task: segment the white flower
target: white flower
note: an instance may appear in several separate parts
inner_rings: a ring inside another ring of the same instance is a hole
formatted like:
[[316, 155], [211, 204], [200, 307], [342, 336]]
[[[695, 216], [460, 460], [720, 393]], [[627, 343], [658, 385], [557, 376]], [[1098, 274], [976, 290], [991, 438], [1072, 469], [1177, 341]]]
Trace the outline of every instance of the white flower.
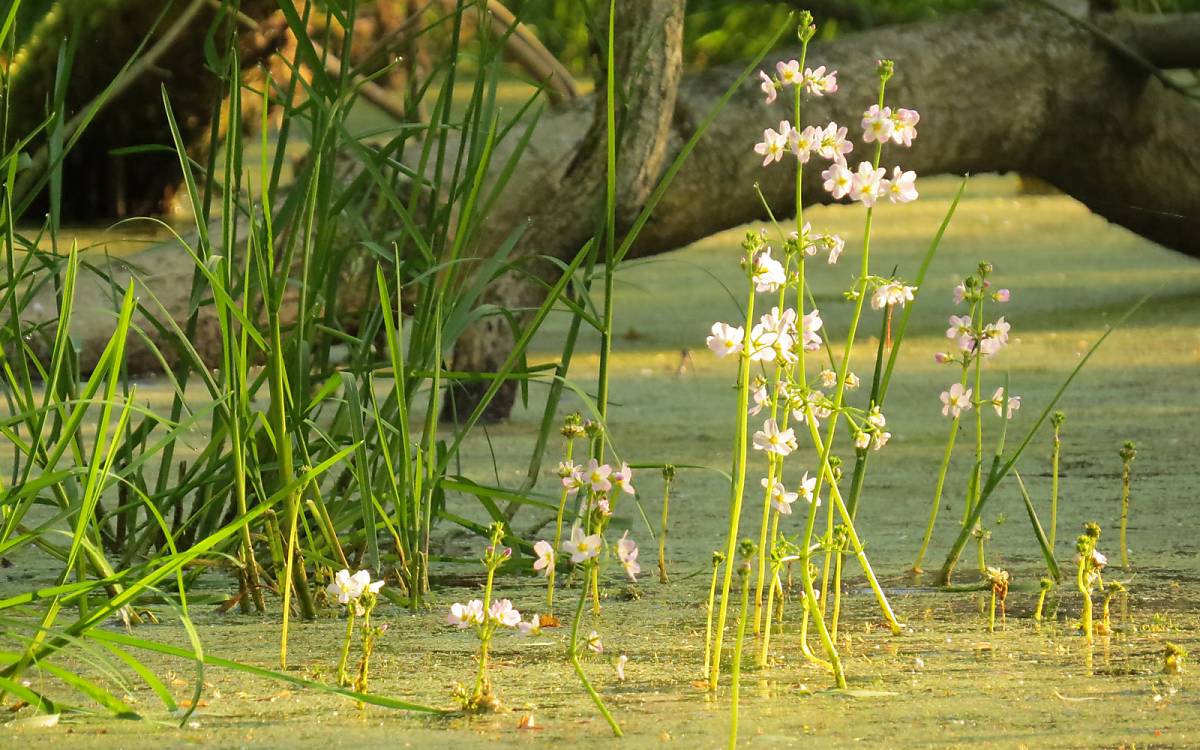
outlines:
[[538, 558], [534, 563], [533, 568], [548, 577], [555, 564], [555, 552], [551, 543], [545, 540], [538, 540], [534, 546], [534, 551]]
[[830, 122], [822, 129], [818, 130], [816, 151], [821, 157], [834, 161], [844, 161], [844, 155], [853, 150], [853, 144], [846, 137], [848, 128], [839, 126], [834, 122]]
[[972, 389], [966, 388], [958, 382], [951, 386], [949, 390], [941, 393], [940, 398], [943, 405], [942, 412], [943, 416], [952, 416], [957, 418], [963, 411], [971, 409], [971, 403]]
[[719, 358], [731, 354], [735, 354], [741, 351], [745, 330], [741, 327], [733, 327], [725, 323], [717, 322], [711, 327], [711, 335], [707, 337], [706, 344]]
[[776, 481], [772, 484], [769, 483], [767, 478], [761, 478], [760, 483], [765, 489], [769, 487], [770, 499], [771, 504], [780, 514], [787, 515], [791, 514], [791, 505], [795, 502], [798, 497], [798, 493], [794, 492], [787, 492], [782, 482]]
[[795, 333], [796, 315], [796, 311], [791, 308], [786, 308], [781, 312], [779, 307], [771, 307], [771, 310], [760, 318], [760, 323], [763, 329], [777, 333], [791, 336]]
[[884, 179], [885, 172], [884, 168], [874, 168], [870, 162], [862, 161], [855, 173], [850, 186], [849, 195], [852, 200], [860, 201], [865, 207], [872, 207], [876, 202], [889, 188], [888, 181]]
[[878, 142], [882, 143], [888, 141], [891, 137], [896, 124], [892, 117], [892, 112], [889, 106], [881, 108], [877, 105], [872, 105], [864, 114], [861, 124], [864, 131], [863, 141], [868, 143], [873, 142]]
[[873, 406], [868, 414], [866, 419], [867, 423], [876, 428], [883, 429], [886, 425], [886, 418], [881, 412], [879, 406]]
[[761, 380], [761, 375], [752, 392], [753, 405], [749, 409], [749, 414], [754, 417], [764, 408], [769, 405], [771, 400], [767, 389], [765, 380]]
[[786, 281], [786, 275], [782, 264], [771, 257], [771, 251], [769, 247], [755, 256], [752, 277], [757, 292], [776, 292]]
[[915, 171], [902, 171], [901, 167], [896, 166], [893, 171], [893, 176], [889, 183], [887, 195], [890, 201], [894, 203], [906, 203], [916, 200], [919, 196], [915, 186], [916, 175]]
[[821, 175], [824, 181], [823, 186], [826, 191], [831, 193], [833, 199], [840, 199], [849, 195], [854, 182], [852, 173], [844, 161], [838, 160], [832, 163]]
[[596, 653], [603, 653], [603, 647], [600, 636], [597, 631], [593, 630], [586, 637], [585, 642], [588, 649]]
[[778, 77], [782, 85], [787, 86], [797, 86], [803, 84], [803, 76], [800, 69], [800, 63], [796, 60], [791, 60], [786, 62], [780, 61], [776, 63], [776, 68]]
[[604, 492], [610, 490], [612, 485], [608, 478], [612, 472], [611, 466], [604, 464], [599, 464], [596, 459], [591, 459], [582, 473], [585, 484], [589, 485], [593, 492]]
[[828, 257], [827, 262], [831, 265], [836, 264], [845, 247], [845, 243], [844, 239], [837, 235], [826, 234], [822, 236], [821, 240], [822, 244], [828, 251]]
[[599, 534], [585, 535], [581, 527], [573, 526], [570, 539], [563, 541], [561, 547], [563, 552], [570, 554], [571, 562], [577, 564], [597, 556], [601, 550], [602, 540]]
[[628, 661], [627, 655], [621, 654], [614, 662], [614, 667], [618, 681], [623, 682], [625, 681], [625, 666]]
[[[811, 505], [814, 501], [814, 495], [817, 479], [816, 477], [810, 477], [806, 471], [801, 480], [799, 487], [799, 492], [804, 498], [805, 502]], [[816, 505], [819, 507], [821, 503], [820, 499], [816, 497]]]
[[913, 301], [916, 287], [907, 286], [895, 281], [891, 281], [876, 288], [871, 300], [872, 308], [878, 310], [888, 306], [896, 306], [903, 307], [905, 303]]
[[540, 634], [541, 628], [540, 616], [536, 614], [528, 621], [517, 623], [518, 635], [525, 636]]
[[804, 315], [802, 321], [802, 336], [804, 349], [807, 351], [813, 351], [820, 348], [822, 340], [818, 332], [823, 327], [823, 322], [820, 316], [819, 310], [814, 308], [811, 312]]
[[484, 621], [484, 613], [482, 600], [474, 599], [465, 604], [455, 603], [451, 606], [447, 619], [448, 623], [462, 629], [475, 625], [481, 625]]
[[1005, 390], [1002, 386], [996, 389], [990, 402], [995, 411], [997, 416], [1006, 416], [1006, 418], [1012, 420], [1014, 412], [1020, 408], [1021, 404], [1021, 396], [1009, 396], [1005, 402]]
[[777, 94], [777, 88], [774, 80], [763, 71], [759, 70], [759, 75], [761, 82], [761, 89], [766, 96], [765, 103], [770, 104], [775, 101]]
[[627, 529], [617, 544], [617, 549], [618, 557], [627, 574], [632, 581], [636, 581], [636, 577], [641, 571], [640, 565], [637, 559], [639, 552], [636, 544], [634, 540], [628, 538], [629, 531]]
[[878, 430], [873, 434], [872, 443], [873, 449], [877, 451], [884, 447], [891, 437], [891, 433], [883, 430]]
[[510, 599], [501, 599], [492, 603], [489, 609], [489, 616], [491, 620], [504, 627], [517, 627], [521, 622], [521, 616], [519, 611], [514, 609]]
[[779, 344], [790, 345], [791, 341], [790, 337], [786, 337], [786, 341], [780, 341], [786, 336], [768, 328], [759, 323], [751, 330], [749, 342], [749, 357], [752, 361], [771, 362], [775, 360]]
[[853, 441], [856, 448], [861, 449], [865, 449], [870, 445], [871, 437], [870, 433], [860, 430], [856, 430], [853, 436]]
[[[335, 574], [334, 581], [329, 584], [327, 591], [331, 597], [335, 597], [340, 604], [345, 604], [358, 599], [362, 594], [367, 581], [369, 583], [369, 574], [365, 571], [360, 571], [352, 576], [346, 568]], [[363, 581], [359, 574], [366, 574], [367, 580]]]
[[861, 379], [855, 373], [851, 372], [847, 374], [846, 384], [845, 387], [850, 390], [857, 389], [861, 383]]
[[779, 132], [768, 128], [763, 131], [763, 140], [754, 146], [754, 152], [764, 157], [763, 166], [767, 166], [772, 162], [781, 160], [783, 155], [788, 149], [790, 125], [785, 121], [781, 121]]
[[753, 437], [754, 448], [777, 454], [781, 456], [786, 456], [798, 447], [793, 429], [789, 428], [781, 431], [775, 421], [771, 419], [766, 419], [763, 424], [763, 429], [755, 433]]
[[824, 369], [819, 374], [822, 386], [826, 388], [832, 388], [836, 386], [838, 379], [837, 373], [830, 369]]

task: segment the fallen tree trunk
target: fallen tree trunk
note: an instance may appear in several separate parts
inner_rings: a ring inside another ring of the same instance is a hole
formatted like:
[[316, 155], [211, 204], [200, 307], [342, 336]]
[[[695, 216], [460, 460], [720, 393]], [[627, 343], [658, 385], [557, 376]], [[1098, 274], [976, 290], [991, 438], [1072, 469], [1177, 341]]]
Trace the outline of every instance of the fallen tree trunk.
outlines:
[[[808, 61], [839, 70], [839, 92], [806, 104], [806, 123], [838, 122], [848, 126], [857, 143], [850, 161], [864, 152], [858, 120], [877, 92], [876, 59], [895, 59], [897, 73], [888, 86], [889, 102], [921, 111], [920, 135], [911, 150], [887, 155], [921, 175], [1019, 171], [1042, 179], [1078, 199], [1098, 215], [1177, 251], [1200, 258], [1200, 140], [1194, 137], [1200, 104], [1154, 78], [1133, 59], [1114, 50], [1113, 39], [1153, 64], [1157, 52], [1143, 25], [1161, 20], [1115, 15], [1100, 20], [1110, 40], [1039, 4], [1015, 3], [1000, 10], [951, 16], [937, 21], [879, 29], [809, 46]], [[793, 214], [792, 169], [763, 167], [752, 149], [764, 130], [789, 117], [786, 106], [764, 104], [757, 81], [748, 82], [715, 121], [677, 177], [632, 250], [631, 258], [673, 249], [736, 225], [767, 218], [752, 185], [758, 183], [777, 218]], [[527, 218], [519, 208], [531, 199], [547, 201], [576, 189], [559, 165], [567, 163], [587, 124], [582, 105], [548, 115], [524, 163], [525, 181], [510, 188], [515, 202], [497, 208], [491, 220], [502, 237], [508, 224]], [[733, 65], [686, 76], [680, 84], [670, 149], [676, 153], [697, 123], [735, 79], [739, 68]], [[504, 333], [471, 331], [456, 351], [456, 369], [487, 369], [489, 362], [502, 361], [509, 343]], [[1192, 40], [1200, 41], [1200, 15], [1175, 15], [1171, 46], [1166, 52], [1173, 65], [1183, 63], [1179, 40], [1190, 28]], [[540, 287], [527, 281], [500, 290], [499, 302], [515, 309], [537, 303]], [[806, 203], [833, 202], [816, 169], [808, 169], [804, 189]], [[576, 237], [538, 246], [541, 252], [566, 257], [578, 248]], [[1192, 45], [1191, 64], [1200, 64], [1200, 45]], [[797, 50], [786, 50], [770, 60], [796, 57]]]
[[[882, 28], [812, 45], [808, 60], [839, 70], [839, 93], [806, 104], [807, 122], [839, 121], [857, 138], [861, 113], [876, 94], [875, 59], [886, 56], [895, 60], [897, 73], [889, 85], [889, 101], [921, 111], [920, 135], [910, 151], [892, 152], [902, 165], [923, 175], [1017, 171], [1045, 179], [1111, 221], [1176, 250], [1200, 258], [1200, 141], [1192, 132], [1200, 117], [1200, 103], [1165, 85], [1111, 43], [1114, 39], [1147, 62], [1158, 62], [1155, 40], [1144, 31], [1156, 19], [1116, 15], [1092, 19], [1112, 36], [1108, 41], [1040, 3], [1011, 3], [996, 11], [955, 15], [913, 25]], [[763, 169], [752, 148], [764, 129], [788, 116], [784, 107], [764, 105], [757, 82], [748, 82], [718, 117], [679, 174], [632, 251], [635, 257], [672, 249], [730, 227], [765, 217], [752, 185], [758, 182], [777, 217], [792, 212], [791, 170], [781, 167]], [[517, 222], [532, 222], [518, 252], [568, 258], [593, 234], [603, 201], [603, 141], [597, 128], [598, 98], [588, 97], [544, 115], [518, 171], [488, 218], [489, 235], [503, 238]], [[620, 144], [622, 175], [617, 229], [627, 226], [663, 169], [738, 73], [735, 65], [684, 75], [674, 87], [672, 56], [649, 46], [625, 102], [634, 115]], [[512, 331], [496, 323], [467, 330], [456, 349], [455, 369], [487, 371], [506, 358]], [[1164, 60], [1176, 65], [1200, 64], [1200, 44], [1190, 48], [1179, 39], [1200, 39], [1200, 15], [1176, 15]], [[134, 262], [155, 271], [151, 284], [192, 277], [191, 261], [176, 248], [166, 247], [139, 255]], [[493, 288], [491, 299], [514, 309], [537, 304], [543, 288], [526, 277], [511, 275]], [[82, 335], [84, 368], [108, 339], [103, 325]], [[829, 201], [816, 170], [808, 170], [804, 194], [807, 201]], [[677, 13], [675, 2], [628, 2], [631, 12]], [[164, 300], [172, 311], [186, 310], [186, 295]], [[110, 307], [107, 292], [96, 292], [95, 307]], [[783, 51], [770, 60], [792, 57], [795, 51]], [[512, 390], [496, 401], [511, 405]], [[865, 152], [860, 142], [851, 157]], [[554, 273], [547, 263], [538, 273]], [[656, 23], [639, 15], [637, 23]]]

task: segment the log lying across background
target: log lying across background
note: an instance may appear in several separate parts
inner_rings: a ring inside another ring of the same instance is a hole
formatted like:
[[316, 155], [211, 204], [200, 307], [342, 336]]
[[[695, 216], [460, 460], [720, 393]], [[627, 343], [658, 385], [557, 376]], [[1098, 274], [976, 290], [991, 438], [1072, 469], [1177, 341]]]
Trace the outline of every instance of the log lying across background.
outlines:
[[[920, 134], [913, 148], [899, 156], [904, 167], [925, 175], [1014, 171], [1038, 177], [1080, 200], [1098, 215], [1179, 252], [1200, 258], [1200, 166], [1200, 102], [1157, 69], [1200, 67], [1200, 13], [1159, 16], [1108, 14], [1074, 19], [1044, 2], [1009, 2], [987, 11], [954, 14], [918, 24], [881, 27], [812, 45], [808, 60], [839, 70], [840, 92], [806, 105], [806, 122], [839, 121], [855, 130], [865, 104], [875, 99], [875, 59], [893, 58], [897, 72], [889, 86], [889, 101], [921, 111]], [[740, 71], [738, 64], [681, 75], [679, 34], [684, 0], [618, 0], [618, 73], [624, 83], [624, 133], [619, 145], [620, 185], [618, 231], [634, 216], [667, 164]], [[784, 107], [764, 104], [756, 81], [748, 81], [716, 120], [678, 176], [633, 250], [634, 257], [665, 251], [764, 216], [752, 186], [757, 181], [777, 216], [788, 216], [792, 207], [790, 169], [762, 169], [752, 150], [764, 127], [787, 116]], [[504, 237], [517, 222], [532, 222], [515, 254], [570, 257], [595, 229], [604, 186], [602, 100], [593, 95], [564, 101], [544, 114], [517, 174], [487, 220], [491, 237]], [[176, 62], [195, 60], [203, 40], [185, 33], [168, 71], [150, 70], [131, 93], [141, 105], [112, 115], [118, 124], [99, 133], [135, 130], [132, 118], [163, 124], [156, 91], [163, 80], [173, 90], [189, 80], [173, 69]], [[494, 321], [467, 331], [456, 348], [455, 369], [489, 370], [506, 357], [512, 338], [509, 328]], [[176, 248], [162, 247], [136, 259], [170, 290], [186, 290], [191, 260]], [[517, 275], [500, 279], [486, 300], [519, 309], [537, 303], [542, 287]], [[264, 30], [246, 48], [247, 59], [259, 59], [273, 44]], [[809, 169], [805, 200], [828, 201], [815, 171]], [[213, 89], [196, 86], [194, 113], [211, 112]], [[66, 181], [93, 179], [79, 190], [92, 196], [105, 185], [69, 166]], [[103, 344], [89, 337], [107, 335], [99, 326], [84, 335], [84, 361]], [[90, 143], [92, 153], [104, 153], [116, 144], [102, 139]], [[183, 298], [165, 300], [174, 311], [187, 309]], [[794, 56], [795, 51], [783, 50], [767, 61]], [[26, 75], [25, 96], [38, 89]], [[188, 124], [201, 133], [207, 125], [200, 119]], [[497, 400], [501, 417], [511, 400]], [[94, 300], [97, 307], [107, 306], [107, 294]]]

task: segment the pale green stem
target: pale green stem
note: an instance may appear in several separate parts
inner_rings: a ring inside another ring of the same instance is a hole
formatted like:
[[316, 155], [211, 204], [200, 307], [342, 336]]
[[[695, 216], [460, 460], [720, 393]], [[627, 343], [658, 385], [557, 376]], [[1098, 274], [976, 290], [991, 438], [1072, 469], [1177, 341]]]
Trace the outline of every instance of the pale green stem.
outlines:
[[749, 590], [748, 569], [749, 561], [746, 561], [741, 577], [741, 605], [732, 663], [731, 708], [731, 722], [729, 744], [730, 750], [735, 750], [737, 741], [741, 660], [749, 606]]
[[[729, 524], [725, 554], [725, 572], [723, 577], [721, 601], [709, 675], [709, 690], [715, 690], [718, 684], [724, 632], [727, 618], [728, 600], [732, 585], [733, 567], [736, 563], [736, 547], [743, 493], [745, 488], [746, 458], [746, 438], [748, 415], [748, 399], [750, 364], [748, 346], [744, 345], [739, 355], [739, 378], [737, 412], [734, 441]], [[753, 325], [755, 292], [752, 280], [748, 297], [745, 332], [747, 336]], [[748, 275], [753, 273], [753, 258], [748, 258]]]
[[[560, 495], [560, 500], [556, 520], [556, 528], [553, 549], [553, 563], [548, 567], [547, 604], [549, 612], [553, 614], [553, 598], [555, 586], [557, 561], [561, 545], [562, 531], [566, 503], [569, 495], [568, 489], [564, 486]], [[572, 459], [574, 439], [568, 437], [565, 452], [565, 461], [569, 463]]]
[[349, 679], [346, 667], [348, 661], [354, 625], [356, 620], [355, 609], [355, 604], [353, 600], [347, 605], [347, 626], [345, 634], [343, 646], [338, 666], [337, 678], [339, 686], [344, 687], [349, 684]]
[[[571, 663], [585, 690], [609, 725], [615, 737], [623, 737], [620, 727], [587, 677], [579, 660], [578, 635], [579, 626], [582, 619], [584, 606], [587, 599], [587, 586], [581, 589], [580, 596], [572, 626], [569, 648], [569, 655]], [[593, 562], [591, 567], [596, 566]]]

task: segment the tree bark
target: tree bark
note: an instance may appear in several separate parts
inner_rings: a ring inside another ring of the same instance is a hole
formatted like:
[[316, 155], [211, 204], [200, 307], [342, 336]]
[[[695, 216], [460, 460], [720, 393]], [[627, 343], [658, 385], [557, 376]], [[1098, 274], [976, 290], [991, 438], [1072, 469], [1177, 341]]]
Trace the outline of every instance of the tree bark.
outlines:
[[[684, 0], [617, 0], [614, 51], [617, 83], [618, 154], [616, 219], [618, 228], [627, 226], [636, 216], [658, 180], [667, 156], [670, 130], [682, 68], [682, 52]], [[604, 209], [607, 171], [607, 118], [605, 86], [601, 85], [587, 106], [593, 110], [589, 125], [569, 154], [562, 154], [563, 170], [536, 169], [541, 189], [531, 191], [526, 183], [516, 203], [493, 215], [510, 215], [527, 221], [529, 226], [514, 249], [513, 260], [535, 255], [572, 256], [596, 231]], [[492, 316], [464, 332], [455, 349], [455, 367], [466, 366], [474, 371], [495, 372], [510, 353], [515, 333], [500, 316]], [[523, 264], [522, 273], [510, 272], [493, 282], [486, 302], [498, 302], [512, 309], [539, 305], [541, 288], [533, 278], [552, 278], [558, 267], [544, 261]], [[444, 416], [450, 420], [468, 413], [489, 384], [469, 381], [449, 392]], [[506, 383], [490, 404], [483, 418], [493, 420], [508, 417], [516, 394], [516, 383]]]

